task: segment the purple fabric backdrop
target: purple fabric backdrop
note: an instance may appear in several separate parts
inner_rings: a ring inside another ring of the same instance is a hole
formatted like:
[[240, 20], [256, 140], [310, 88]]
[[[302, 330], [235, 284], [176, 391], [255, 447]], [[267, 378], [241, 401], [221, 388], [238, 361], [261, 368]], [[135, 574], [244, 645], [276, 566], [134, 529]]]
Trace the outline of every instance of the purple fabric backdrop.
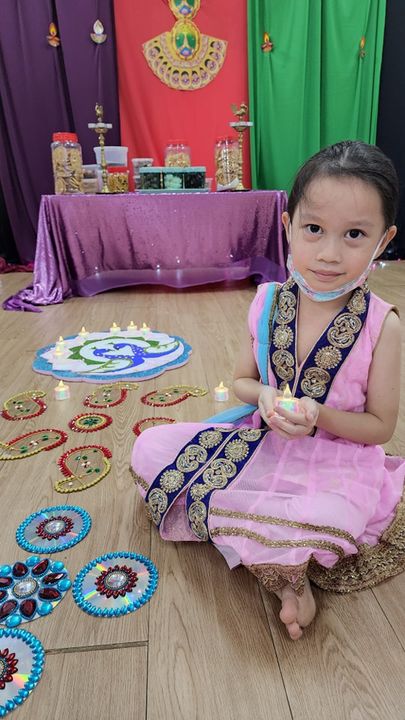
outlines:
[[[41, 195], [53, 192], [53, 184], [50, 147], [53, 131], [76, 131], [83, 148], [84, 163], [94, 162], [93, 148], [95, 133], [87, 129], [87, 123], [95, 120], [94, 104], [101, 101], [105, 108], [105, 118], [114, 125], [108, 136], [108, 144], [119, 144], [119, 125], [113, 13], [111, 0], [72, 0], [68, 2], [61, 0], [0, 0], [0, 182], [21, 261], [34, 260], [38, 212]], [[90, 38], [94, 22], [99, 17], [109, 38], [103, 45], [96, 45]], [[51, 47], [46, 39], [51, 21], [56, 23], [61, 44], [58, 48]]]
[[285, 239], [280, 216], [286, 207], [287, 194], [277, 191], [253, 191], [245, 193], [213, 193], [145, 195], [139, 194], [115, 195], [72, 195], [43, 197], [40, 210], [33, 285], [5, 301], [3, 308], [10, 310], [37, 310], [36, 306], [61, 302], [72, 295], [88, 296], [116, 287], [144, 283], [163, 284], [179, 288], [228, 279], [242, 279], [254, 274], [262, 280], [285, 280]]

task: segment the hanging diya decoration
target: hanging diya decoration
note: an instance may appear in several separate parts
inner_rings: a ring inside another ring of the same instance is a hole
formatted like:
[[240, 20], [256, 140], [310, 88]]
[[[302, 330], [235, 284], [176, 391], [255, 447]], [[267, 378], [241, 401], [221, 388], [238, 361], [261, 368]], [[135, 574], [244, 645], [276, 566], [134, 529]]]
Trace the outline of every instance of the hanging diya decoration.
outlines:
[[86, 433], [93, 432], [104, 429], [112, 423], [112, 418], [106, 414], [98, 413], [84, 413], [76, 416], [68, 423], [71, 430], [77, 432]]
[[44, 508], [30, 515], [21, 523], [16, 532], [16, 539], [19, 546], [30, 552], [50, 554], [63, 551], [72, 547], [86, 537], [91, 527], [91, 518], [87, 511], [77, 506], [59, 505]]
[[73, 585], [73, 597], [78, 606], [87, 613], [100, 617], [116, 617], [132, 612], [148, 602], [156, 589], [158, 581], [158, 572], [154, 564], [145, 556], [129, 552], [113, 552], [101, 556], [88, 563], [78, 574]]
[[84, 406], [95, 408], [107, 408], [116, 406], [124, 402], [127, 397], [128, 391], [135, 390], [140, 386], [136, 383], [116, 383], [109, 385], [102, 385], [86, 397], [84, 401]]
[[100, 44], [104, 43], [107, 37], [104, 31], [104, 27], [101, 21], [98, 18], [93, 25], [93, 33], [90, 33], [90, 37], [95, 44]]
[[176, 22], [170, 31], [165, 32], [149, 40], [143, 44], [143, 54], [152, 72], [164, 83], [173, 89], [182, 90], [197, 90], [209, 84], [216, 76], [221, 69], [225, 60], [227, 48], [227, 41], [202, 34], [193, 20], [200, 8], [200, 0], [168, 0], [169, 7], [176, 18]]
[[1, 414], [4, 419], [13, 421], [29, 419], [40, 415], [44, 413], [47, 407], [46, 403], [40, 399], [46, 396], [45, 392], [32, 390], [34, 391], [26, 391], [13, 396], [4, 402]]
[[59, 38], [57, 33], [58, 33], [55, 23], [51, 22], [49, 26], [49, 35], [47, 35], [47, 41], [50, 46], [54, 47], [58, 47], [60, 44], [60, 38]]
[[45, 653], [41, 642], [33, 635], [25, 630], [17, 628], [0, 628], [0, 717], [4, 717], [8, 713], [20, 706], [27, 698], [38, 683], [42, 675], [45, 659]]
[[141, 397], [141, 402], [146, 405], [159, 407], [175, 405], [185, 400], [190, 397], [201, 397], [207, 394], [208, 390], [197, 386], [179, 385], [162, 388], [161, 390], [154, 390]]
[[22, 623], [31, 621], [39, 617], [50, 614], [63, 598], [71, 584], [68, 574], [63, 562], [51, 562], [48, 558], [42, 559], [35, 555], [27, 558], [25, 562], [19, 561], [11, 565], [0, 565], [0, 624], [4, 624], [8, 627], [15, 627]]
[[86, 445], [88, 446], [77, 447], [68, 451], [58, 459], [58, 464], [65, 478], [56, 482], [54, 487], [57, 492], [66, 493], [81, 491], [93, 486], [102, 480], [109, 472], [111, 468], [110, 458], [112, 457], [112, 453], [108, 448], [98, 445]]
[[136, 436], [138, 436], [145, 430], [151, 427], [158, 425], [167, 424], [171, 424], [176, 422], [174, 419], [165, 417], [149, 417], [151, 418], [146, 418], [139, 421], [133, 426], [133, 431]]
[[33, 431], [20, 436], [6, 443], [0, 442], [0, 461], [14, 460], [29, 457], [43, 451], [48, 451], [64, 443], [67, 439], [67, 434], [61, 430], [52, 428]]
[[261, 45], [261, 50], [266, 53], [268, 53], [272, 51], [274, 47], [274, 45], [270, 38], [269, 34], [266, 32], [264, 32], [263, 37], [263, 41]]

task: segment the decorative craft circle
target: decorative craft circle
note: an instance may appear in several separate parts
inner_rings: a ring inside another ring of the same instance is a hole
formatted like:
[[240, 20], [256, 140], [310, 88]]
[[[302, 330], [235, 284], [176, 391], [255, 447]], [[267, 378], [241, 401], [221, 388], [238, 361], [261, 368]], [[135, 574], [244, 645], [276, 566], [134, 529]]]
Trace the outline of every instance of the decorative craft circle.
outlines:
[[193, 348], [182, 338], [157, 331], [121, 330], [114, 332], [92, 332], [87, 337], [71, 336], [65, 338], [62, 353], [55, 354], [55, 345], [47, 345], [37, 350], [33, 365], [34, 371], [68, 381], [84, 381], [94, 383], [128, 382], [134, 380], [144, 380], [158, 376], [167, 370], [182, 366], [188, 361]]
[[24, 549], [30, 552], [50, 554], [71, 548], [85, 538], [91, 527], [91, 518], [87, 511], [78, 506], [58, 505], [41, 509], [37, 512], [30, 515], [21, 523], [16, 532], [17, 543]]
[[111, 617], [123, 615], [132, 612], [148, 602], [156, 589], [158, 581], [158, 572], [154, 564], [145, 556], [129, 552], [115, 552], [103, 555], [88, 563], [78, 574], [73, 584], [73, 596], [75, 601], [80, 608], [89, 614], [100, 617]]
[[0, 628], [0, 717], [4, 717], [9, 712], [21, 705], [27, 698], [38, 683], [42, 674], [45, 658], [44, 650], [40, 641], [28, 631], [17, 628]]
[[104, 429], [112, 423], [112, 418], [106, 414], [94, 412], [92, 413], [85, 413], [75, 416], [69, 423], [70, 429], [76, 432], [88, 433]]
[[138, 436], [145, 430], [149, 428], [157, 425], [168, 424], [172, 424], [176, 422], [174, 419], [165, 417], [151, 417], [149, 418], [145, 418], [137, 422], [133, 427], [133, 431], [136, 436]]
[[51, 613], [56, 605], [62, 600], [66, 592], [71, 586], [67, 571], [62, 561], [53, 562], [46, 558], [41, 558], [35, 555], [27, 558], [25, 563], [20, 561], [15, 562], [13, 566], [7, 565], [0, 566], [0, 624], [4, 624], [8, 627], [15, 627], [21, 623], [28, 622]]

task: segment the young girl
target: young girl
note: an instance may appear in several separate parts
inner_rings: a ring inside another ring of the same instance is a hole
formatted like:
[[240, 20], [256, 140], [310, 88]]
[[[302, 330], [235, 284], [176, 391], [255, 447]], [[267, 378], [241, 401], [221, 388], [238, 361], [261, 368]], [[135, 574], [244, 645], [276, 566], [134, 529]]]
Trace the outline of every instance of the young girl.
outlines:
[[[370, 587], [400, 572], [405, 566], [404, 485], [405, 459], [386, 456], [380, 445], [391, 439], [397, 419], [400, 384], [400, 321], [394, 308], [369, 291], [366, 280], [372, 264], [394, 237], [398, 184], [392, 162], [376, 147], [348, 140], [326, 148], [308, 160], [297, 175], [283, 220], [289, 243], [288, 267], [291, 276], [283, 286], [271, 282], [260, 286], [250, 309], [234, 378], [234, 393], [251, 407], [237, 408], [240, 418], [232, 423], [184, 423], [154, 427], [137, 439], [132, 460], [135, 478], [151, 517], [164, 539], [212, 541], [224, 556], [230, 567], [243, 564], [282, 600], [280, 616], [292, 640], [300, 637], [317, 612], [309, 580], [322, 588], [344, 593]], [[277, 406], [277, 398], [288, 382], [298, 402], [294, 412]]]

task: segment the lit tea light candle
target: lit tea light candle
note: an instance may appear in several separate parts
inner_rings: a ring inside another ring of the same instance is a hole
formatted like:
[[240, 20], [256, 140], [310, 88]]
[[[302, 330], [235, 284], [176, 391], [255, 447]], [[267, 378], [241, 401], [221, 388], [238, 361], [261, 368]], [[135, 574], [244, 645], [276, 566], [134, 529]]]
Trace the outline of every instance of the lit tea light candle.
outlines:
[[62, 400], [69, 399], [70, 397], [70, 389], [68, 385], [63, 382], [63, 380], [62, 379], [54, 389], [54, 399], [57, 400]]
[[219, 385], [214, 390], [214, 396], [216, 401], [221, 402], [225, 402], [229, 400], [229, 389], [225, 386], [224, 385], [222, 380]]
[[147, 323], [143, 322], [141, 329], [140, 327], [140, 332], [144, 334], [147, 334], [145, 333], [150, 332], [150, 327], [145, 324]]
[[114, 321], [112, 325], [110, 328], [110, 332], [112, 333], [116, 332], [120, 332], [121, 330], [120, 326], [118, 326]]
[[58, 341], [55, 345], [53, 352], [53, 357], [56, 358], [60, 358], [62, 357], [64, 353], [64, 349]]
[[65, 342], [63, 336], [59, 336], [59, 338], [56, 344], [56, 346], [60, 346], [63, 349], [65, 345]]
[[291, 412], [300, 413], [300, 405], [299, 400], [294, 397], [291, 392], [290, 388], [288, 384], [286, 384], [282, 396], [276, 398], [275, 407], [275, 411], [279, 407]]
[[127, 325], [127, 330], [130, 331], [137, 331], [138, 329], [137, 324], [136, 326], [132, 320], [131, 320], [128, 326]]
[[81, 329], [81, 330], [78, 334], [79, 337], [86, 338], [89, 334], [89, 333], [83, 325]]

